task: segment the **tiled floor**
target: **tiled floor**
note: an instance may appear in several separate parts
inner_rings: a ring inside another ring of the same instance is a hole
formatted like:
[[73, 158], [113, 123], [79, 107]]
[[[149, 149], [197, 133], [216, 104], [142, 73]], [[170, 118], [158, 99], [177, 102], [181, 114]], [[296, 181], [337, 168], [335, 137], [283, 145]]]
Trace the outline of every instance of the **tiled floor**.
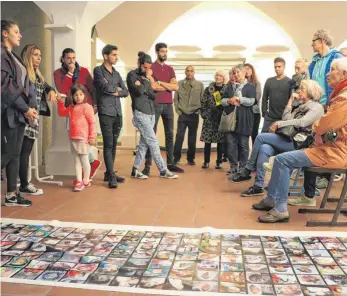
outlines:
[[[126, 183], [113, 190], [107, 188], [107, 184], [102, 181], [103, 175], [103, 170], [99, 171], [92, 186], [81, 193], [75, 193], [71, 191], [71, 178], [58, 178], [64, 181], [64, 187], [53, 185], [39, 185], [46, 193], [42, 196], [32, 197], [33, 206], [29, 208], [10, 208], [2, 207], [2, 217], [41, 220], [51, 220], [119, 224], [188, 227], [201, 227], [208, 226], [219, 228], [239, 229], [333, 231], [333, 228], [326, 227], [312, 228], [305, 228], [306, 221], [312, 219], [325, 221], [331, 219], [331, 215], [299, 215], [294, 207], [290, 207], [291, 219], [290, 223], [270, 224], [261, 224], [256, 221], [260, 213], [251, 209], [251, 204], [261, 199], [240, 197], [239, 192], [249, 187], [252, 183], [233, 184], [228, 182], [226, 174], [228, 164], [223, 164], [224, 170], [215, 170], [213, 166], [207, 170], [200, 169], [202, 154], [197, 155], [197, 166], [193, 167], [187, 166], [183, 161], [182, 166], [186, 172], [177, 180], [165, 180], [159, 178], [157, 169], [153, 165], [150, 180], [134, 180], [129, 177], [133, 161], [132, 151], [122, 151], [117, 152], [116, 167], [119, 175], [127, 177]], [[2, 295], [29, 295], [33, 296], [46, 295], [84, 295], [103, 295], [108, 296], [123, 295], [124, 293], [82, 290], [31, 286], [12, 284], [2, 284]], [[332, 193], [337, 195], [341, 189], [342, 182], [335, 183]], [[335, 231], [346, 231], [346, 229], [336, 227]]]

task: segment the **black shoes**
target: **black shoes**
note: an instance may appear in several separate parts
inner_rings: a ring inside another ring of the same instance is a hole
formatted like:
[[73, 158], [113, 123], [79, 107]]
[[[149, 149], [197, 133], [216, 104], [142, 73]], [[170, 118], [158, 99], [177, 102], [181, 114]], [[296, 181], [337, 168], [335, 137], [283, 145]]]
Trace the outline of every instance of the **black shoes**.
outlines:
[[150, 167], [149, 166], [145, 166], [145, 167], [142, 172], [142, 174], [143, 174], [149, 177], [150, 173]]
[[[123, 183], [125, 182], [125, 178], [115, 175], [116, 177], [117, 182], [119, 183]], [[105, 172], [104, 175], [104, 180], [105, 182], [109, 182], [110, 180], [110, 175]]]
[[202, 168], [205, 169], [209, 168], [209, 163], [203, 163]]
[[197, 163], [193, 160], [188, 160], [188, 165], [193, 166], [197, 165], [195, 164]]
[[240, 172], [233, 174], [235, 175], [229, 176], [229, 181], [235, 183], [239, 183], [249, 181], [251, 178], [251, 171], [246, 168], [244, 168], [240, 170]]
[[174, 165], [170, 165], [169, 167], [168, 165], [168, 170], [172, 172], [180, 173], [184, 173], [184, 170], [183, 169], [178, 167], [179, 166]]
[[16, 194], [12, 196], [5, 195], [5, 206], [14, 207], [29, 207], [33, 204], [32, 203], [31, 201], [26, 199], [18, 192], [16, 192]]
[[253, 186], [248, 189], [248, 190], [241, 192], [241, 196], [245, 197], [256, 196], [262, 196], [264, 193], [264, 189], [259, 187]]
[[222, 169], [222, 163], [220, 162], [216, 162], [215, 170], [216, 169]]
[[112, 188], [116, 188], [118, 187], [117, 178], [115, 174], [114, 173], [109, 177], [108, 186], [108, 187], [114, 189]]

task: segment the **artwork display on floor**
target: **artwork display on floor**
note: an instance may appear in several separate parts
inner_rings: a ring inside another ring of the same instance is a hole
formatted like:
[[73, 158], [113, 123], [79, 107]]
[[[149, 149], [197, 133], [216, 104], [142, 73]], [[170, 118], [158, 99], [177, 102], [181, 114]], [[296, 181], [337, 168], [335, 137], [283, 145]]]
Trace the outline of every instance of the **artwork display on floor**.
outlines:
[[4, 219], [1, 224], [1, 281], [19, 283], [120, 291], [133, 291], [141, 293], [152, 290], [161, 295], [198, 295], [202, 292], [231, 293], [238, 295], [299, 295], [312, 296], [347, 295], [347, 237], [309, 236], [296, 237], [237, 234], [220, 231], [200, 232], [170, 231], [164, 231], [162, 226], [159, 231], [154, 227], [139, 227], [135, 230], [122, 228], [110, 225], [110, 228], [86, 228], [82, 223], [77, 227], [62, 223], [43, 224], [38, 221], [28, 224], [10, 223]]

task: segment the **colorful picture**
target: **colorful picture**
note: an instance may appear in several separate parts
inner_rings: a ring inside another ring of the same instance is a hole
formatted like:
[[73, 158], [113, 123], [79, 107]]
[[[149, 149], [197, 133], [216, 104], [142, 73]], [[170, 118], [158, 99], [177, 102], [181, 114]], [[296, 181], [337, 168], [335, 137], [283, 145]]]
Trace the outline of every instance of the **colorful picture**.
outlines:
[[[211, 292], [243, 295], [314, 296], [336, 296], [347, 295], [347, 238], [329, 237], [284, 237], [207, 233], [171, 233], [152, 231], [121, 230], [61, 227], [46, 225], [28, 225], [2, 224], [1, 229], [1, 277], [4, 282], [18, 280], [34, 281], [53, 282], [60, 282], [67, 284], [75, 284], [109, 286], [124, 288], [136, 288], [175, 291], [190, 291], [190, 293]], [[147, 292], [161, 294], [160, 291]]]

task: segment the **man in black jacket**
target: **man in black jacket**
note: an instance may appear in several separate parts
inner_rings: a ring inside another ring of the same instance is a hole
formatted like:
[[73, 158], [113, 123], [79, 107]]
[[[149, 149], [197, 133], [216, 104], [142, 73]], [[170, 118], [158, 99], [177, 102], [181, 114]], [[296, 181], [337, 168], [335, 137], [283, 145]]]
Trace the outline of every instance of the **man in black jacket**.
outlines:
[[94, 68], [94, 85], [96, 89], [97, 105], [101, 130], [103, 138], [104, 158], [106, 169], [104, 181], [108, 181], [109, 188], [117, 188], [117, 182], [124, 182], [124, 179], [116, 176], [113, 168], [115, 159], [117, 142], [122, 126], [122, 112], [120, 98], [128, 96], [128, 91], [124, 84], [120, 75], [113, 67], [116, 63], [118, 59], [118, 50], [117, 46], [111, 45], [106, 45], [102, 51], [104, 62], [102, 65]]

